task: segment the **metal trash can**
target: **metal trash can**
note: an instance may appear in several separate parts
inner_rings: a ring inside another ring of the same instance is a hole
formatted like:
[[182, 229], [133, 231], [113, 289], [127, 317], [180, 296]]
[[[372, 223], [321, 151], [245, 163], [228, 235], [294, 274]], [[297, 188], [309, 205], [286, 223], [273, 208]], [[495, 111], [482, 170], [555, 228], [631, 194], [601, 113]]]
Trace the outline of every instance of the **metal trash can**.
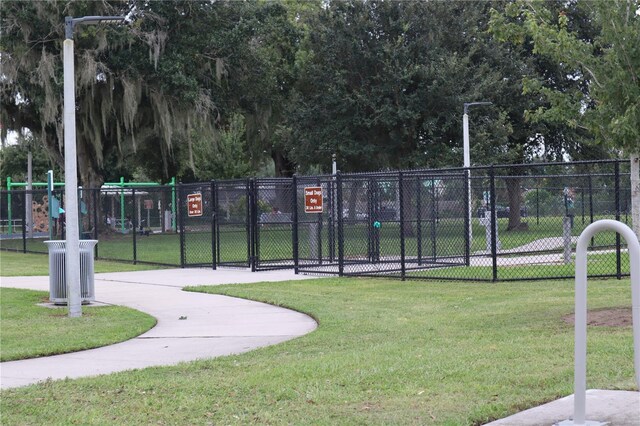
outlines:
[[[65, 268], [66, 240], [52, 240], [43, 242], [48, 246], [49, 258], [50, 301], [57, 305], [67, 305], [67, 289], [65, 275]], [[94, 270], [94, 248], [98, 241], [96, 240], [80, 240], [79, 244], [80, 268], [81, 304], [88, 304], [95, 301]]]

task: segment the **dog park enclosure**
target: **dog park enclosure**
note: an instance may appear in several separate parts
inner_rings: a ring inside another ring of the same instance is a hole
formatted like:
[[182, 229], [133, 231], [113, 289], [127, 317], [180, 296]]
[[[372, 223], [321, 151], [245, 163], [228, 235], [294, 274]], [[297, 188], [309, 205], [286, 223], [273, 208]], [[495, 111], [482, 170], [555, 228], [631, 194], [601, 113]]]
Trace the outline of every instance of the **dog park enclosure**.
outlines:
[[[572, 277], [572, 258], [576, 238], [589, 223], [606, 217], [630, 224], [629, 162], [613, 161], [554, 163], [429, 170], [414, 170], [275, 178], [254, 178], [159, 186], [122, 186], [80, 190], [81, 237], [100, 240], [96, 250], [97, 258], [185, 267], [237, 267], [255, 270], [294, 268], [300, 273], [433, 279], [504, 280]], [[1, 191], [0, 229], [2, 249], [30, 252], [47, 252], [43, 240], [64, 238], [64, 197], [60, 188], [46, 189]], [[629, 274], [628, 254], [618, 235], [605, 233], [594, 238], [590, 245], [590, 276], [619, 277]], [[24, 227], [31, 212], [31, 229]]]

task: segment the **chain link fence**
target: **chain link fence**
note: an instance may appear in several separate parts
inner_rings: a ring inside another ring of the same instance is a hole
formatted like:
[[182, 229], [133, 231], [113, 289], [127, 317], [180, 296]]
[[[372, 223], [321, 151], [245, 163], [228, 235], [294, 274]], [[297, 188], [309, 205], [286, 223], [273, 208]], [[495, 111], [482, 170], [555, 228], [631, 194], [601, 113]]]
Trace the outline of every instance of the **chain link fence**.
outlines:
[[[554, 163], [429, 170], [228, 180], [172, 186], [114, 187], [78, 190], [81, 238], [98, 239], [97, 258], [185, 267], [237, 267], [258, 270], [293, 268], [299, 273], [424, 279], [489, 281], [572, 278], [576, 239], [587, 225], [599, 219], [617, 219], [631, 226], [631, 194], [628, 161], [593, 161], [569, 163]], [[2, 249], [46, 253], [44, 239], [64, 239], [64, 191], [18, 190], [0, 192], [0, 241]], [[611, 232], [595, 235], [590, 244], [589, 276], [596, 277], [621, 277], [629, 274], [629, 259], [626, 247], [617, 234]]]
[[289, 178], [276, 178], [272, 179], [257, 179], [252, 181], [253, 187], [252, 207], [254, 228], [253, 270], [263, 270], [293, 268], [295, 263], [293, 250], [295, 197], [294, 179]]

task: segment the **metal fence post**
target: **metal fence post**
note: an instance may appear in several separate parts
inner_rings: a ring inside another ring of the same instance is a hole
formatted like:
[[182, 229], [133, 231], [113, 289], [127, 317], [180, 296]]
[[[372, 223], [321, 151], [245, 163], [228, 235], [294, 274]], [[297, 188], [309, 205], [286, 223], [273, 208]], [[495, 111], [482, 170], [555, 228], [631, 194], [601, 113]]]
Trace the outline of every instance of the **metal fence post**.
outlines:
[[298, 228], [298, 217], [297, 194], [297, 176], [294, 174], [291, 181], [292, 189], [292, 206], [291, 204], [292, 212], [292, 253], [294, 264], [294, 273], [297, 274], [299, 273], [299, 251]]
[[256, 235], [257, 230], [254, 227], [254, 218], [255, 186], [255, 179], [251, 178], [248, 182], [247, 205], [248, 229], [247, 228], [249, 251], [249, 265], [252, 272], [256, 272], [256, 252], [257, 248], [256, 246], [257, 242]]
[[405, 252], [405, 233], [404, 224], [405, 226], [403, 203], [404, 205], [403, 173], [399, 171], [398, 175], [399, 207], [400, 243], [400, 251], [401, 273], [401, 279], [404, 281], [406, 277]]
[[[53, 171], [49, 170], [47, 173], [47, 191], [48, 209], [47, 207], [48, 222], [49, 240], [53, 240], [53, 219], [52, 215], [51, 206], [53, 195], [54, 184], [53, 177]], [[8, 206], [9, 210], [11, 208], [10, 203]], [[9, 194], [7, 197], [9, 198]]]
[[416, 196], [416, 231], [417, 253], [417, 257], [418, 265], [422, 265], [422, 225], [421, 221], [422, 217], [422, 186], [420, 178], [416, 176], [416, 184], [415, 186], [417, 191]]
[[258, 206], [259, 190], [259, 184], [258, 179], [253, 179], [252, 203], [251, 207], [252, 213], [252, 232], [254, 240], [254, 260], [253, 264], [252, 271], [257, 271], [258, 265], [260, 258], [260, 231], [258, 227], [258, 222], [259, 210]]
[[437, 212], [435, 186], [435, 181], [432, 177], [431, 182], [431, 213], [430, 234], [432, 249], [432, 261], [435, 262], [436, 260], [436, 252], [437, 248], [436, 244], [436, 230]]
[[[99, 219], [98, 210], [100, 206], [100, 196], [101, 194], [100, 189], [91, 189], [93, 210], [94, 233], [93, 238], [98, 241], [99, 237], [99, 225], [98, 221]], [[97, 244], [94, 250], [94, 255], [97, 259], [99, 257], [98, 246]]]
[[327, 182], [328, 190], [329, 211], [328, 220], [328, 235], [329, 257], [330, 263], [333, 263], [335, 258], [335, 213], [336, 215], [335, 199], [334, 195], [335, 191], [334, 186], [335, 181], [333, 179]]
[[13, 234], [13, 226], [12, 222], [13, 218], [12, 213], [12, 196], [11, 177], [7, 177], [7, 202], [8, 224], [8, 233], [9, 235]]
[[180, 264], [181, 268], [185, 268], [185, 235], [184, 218], [182, 204], [184, 193], [182, 182], [178, 184], [176, 207], [176, 213], [178, 221], [178, 227], [180, 246]]
[[[316, 236], [317, 242], [317, 246], [318, 260], [320, 265], [324, 264], [323, 263], [322, 237], [323, 225], [323, 213], [316, 214], [318, 223], [317, 224], [317, 232]], [[319, 187], [321, 187], [321, 181], [318, 179], [315, 184]]]
[[[374, 213], [374, 220], [380, 222], [381, 202], [380, 198], [381, 198], [379, 182], [378, 180], [372, 180], [374, 189], [373, 191], [374, 197], [373, 209]], [[380, 262], [380, 228], [372, 227], [374, 239], [373, 250], [373, 262]], [[369, 222], [370, 226], [372, 226], [371, 220]]]
[[217, 190], [216, 183], [213, 179], [210, 184], [211, 196], [211, 235], [212, 264], [212, 269], [215, 270], [217, 269], [217, 264], [216, 260], [217, 256], [216, 249], [216, 234], [217, 210]]
[[[593, 194], [592, 181], [592, 177], [590, 173], [588, 177], [589, 197], [589, 202], [590, 222], [588, 223], [593, 223], [594, 221], [593, 204]], [[595, 242], [594, 237], [592, 237], [591, 240], [591, 246], [594, 246]]]
[[[373, 262], [375, 259], [375, 229], [372, 225], [377, 221], [376, 206], [375, 207], [376, 200], [374, 186], [374, 182], [372, 178], [369, 178], [366, 183], [367, 187], [367, 217], [369, 218], [367, 226], [368, 251], [367, 255], [369, 262]], [[357, 213], [349, 211], [349, 218], [353, 217], [357, 219]]]
[[498, 281], [497, 260], [497, 239], [496, 230], [497, 226], [496, 203], [495, 176], [494, 166], [492, 165], [490, 168], [490, 191], [491, 213], [491, 217], [490, 221], [491, 225], [491, 229], [490, 233], [491, 237], [491, 245], [492, 267], [492, 281]]
[[470, 267], [470, 253], [472, 238], [471, 204], [470, 191], [471, 186], [470, 177], [470, 173], [468, 169], [465, 174], [464, 193], [465, 205], [465, 216], [464, 220], [465, 230], [469, 230], [465, 234], [465, 265]]
[[82, 214], [81, 209], [82, 211], [81, 205], [82, 207], [83, 193], [83, 189], [80, 185], [77, 190], [77, 207], [78, 227], [78, 231], [79, 239], [81, 240], [83, 235], [84, 229], [84, 225], [82, 219]]
[[[216, 259], [215, 257], [216, 264], [220, 264], [221, 257], [220, 254], [220, 221], [218, 216], [216, 216], [215, 227], [216, 235], [215, 239], [216, 253]], [[219, 205], [219, 188], [217, 184], [216, 185], [215, 210], [216, 212], [220, 212]]]
[[[620, 221], [621, 216], [620, 201], [620, 161], [621, 160], [617, 159], [614, 166], [615, 168], [615, 215], [616, 221]], [[617, 279], [622, 279], [621, 264], [621, 243], [620, 234], [616, 231], [616, 275]]]
[[581, 187], [581, 206], [582, 224], [586, 223], [585, 222], [585, 211], [584, 198], [585, 200], [584, 193], [584, 187]]
[[253, 241], [251, 208], [252, 196], [252, 179], [247, 179], [245, 183], [245, 191], [246, 197], [245, 213], [246, 217], [245, 226], [247, 238], [247, 253], [248, 267], [251, 268], [253, 264]]
[[540, 225], [539, 224], [539, 188], [536, 188], [536, 224]]
[[342, 213], [343, 209], [342, 179], [342, 176], [340, 172], [336, 172], [336, 193], [337, 207], [338, 215], [337, 213], [338, 227], [338, 274], [340, 277], [344, 275], [344, 243], [343, 222], [344, 222]]
[[139, 213], [136, 209], [137, 209], [137, 205], [135, 201], [135, 188], [131, 188], [132, 196], [133, 209], [134, 209], [132, 221], [133, 221], [132, 235], [133, 249], [133, 264], [137, 264], [137, 232], [138, 226], [137, 221], [137, 217]]
[[22, 231], [22, 233], [23, 253], [27, 253], [26, 234], [26, 205], [25, 207], [26, 199], [26, 190], [25, 192], [21, 198], [22, 199], [22, 203], [21, 203], [23, 208], [19, 209], [21, 211]]

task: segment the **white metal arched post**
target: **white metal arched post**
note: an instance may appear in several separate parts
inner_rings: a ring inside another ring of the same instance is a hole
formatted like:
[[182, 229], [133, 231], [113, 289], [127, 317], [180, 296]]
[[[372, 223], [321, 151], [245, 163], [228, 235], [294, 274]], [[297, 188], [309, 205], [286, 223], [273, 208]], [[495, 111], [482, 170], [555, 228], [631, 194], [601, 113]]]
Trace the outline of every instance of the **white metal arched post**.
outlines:
[[586, 342], [587, 332], [587, 250], [589, 242], [594, 235], [601, 231], [614, 231], [620, 234], [626, 240], [630, 259], [632, 295], [632, 311], [633, 329], [634, 363], [636, 384], [640, 389], [640, 244], [636, 235], [629, 227], [622, 223], [614, 220], [599, 220], [587, 226], [578, 239], [576, 250], [575, 283], [575, 354], [574, 391], [574, 412], [573, 425], [585, 425], [586, 397], [586, 356], [587, 346]]

